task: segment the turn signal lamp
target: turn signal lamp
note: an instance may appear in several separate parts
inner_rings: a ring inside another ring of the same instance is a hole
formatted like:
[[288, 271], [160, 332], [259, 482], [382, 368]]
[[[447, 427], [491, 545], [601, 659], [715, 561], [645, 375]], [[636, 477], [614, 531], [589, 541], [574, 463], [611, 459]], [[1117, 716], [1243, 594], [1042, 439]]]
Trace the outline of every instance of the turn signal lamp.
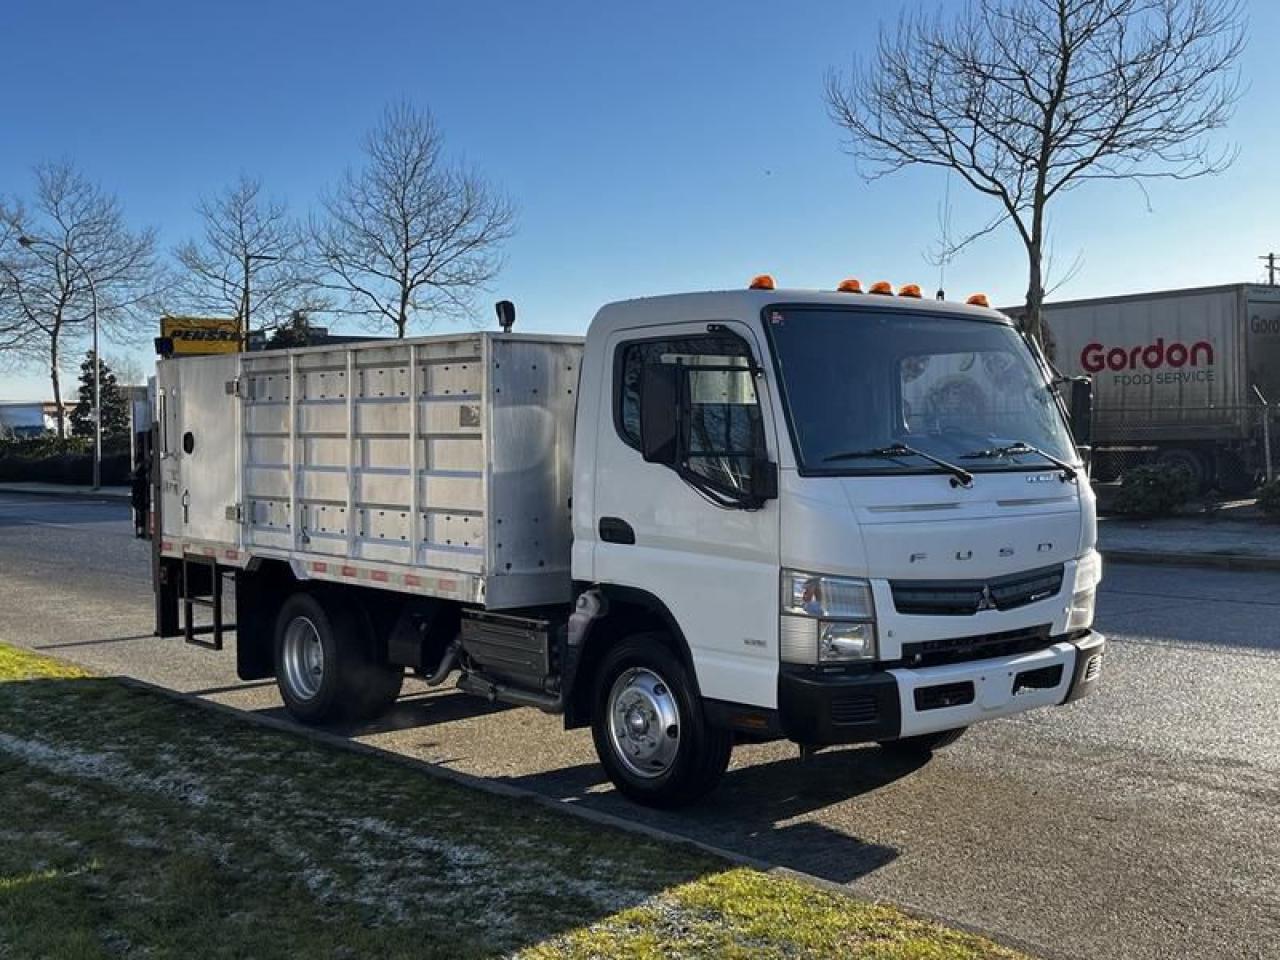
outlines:
[[910, 298], [921, 299], [922, 295], [920, 286], [916, 284], [905, 284], [898, 289], [898, 296]]
[[762, 274], [754, 277], [749, 284], [749, 289], [756, 290], [775, 290], [775, 280], [770, 274]]
[[841, 281], [837, 288], [837, 292], [854, 293], [863, 293], [860, 282], [855, 278], [848, 278]]
[[983, 293], [976, 293], [969, 296], [965, 304], [982, 307], [990, 307], [988, 297]]
[[872, 284], [868, 293], [875, 294], [893, 296], [893, 289], [891, 283], [887, 281], [879, 281]]

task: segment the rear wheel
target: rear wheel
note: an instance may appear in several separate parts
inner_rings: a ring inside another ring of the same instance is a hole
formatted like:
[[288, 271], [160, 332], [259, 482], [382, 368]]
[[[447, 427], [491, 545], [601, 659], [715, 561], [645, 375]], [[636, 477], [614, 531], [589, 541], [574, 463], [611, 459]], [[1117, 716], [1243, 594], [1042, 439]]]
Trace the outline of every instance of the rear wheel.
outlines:
[[1171, 448], [1160, 451], [1156, 458], [1156, 463], [1162, 466], [1182, 469], [1189, 474], [1195, 486], [1197, 493], [1202, 494], [1208, 491], [1214, 484], [1214, 465], [1211, 460], [1195, 450], [1186, 448]]
[[598, 755], [608, 775], [620, 792], [636, 802], [655, 807], [675, 807], [694, 801], [712, 790], [728, 766], [732, 747], [732, 733], [708, 724], [688, 670], [666, 645], [662, 634], [650, 633], [627, 638], [607, 653], [596, 674], [593, 719], [593, 736]]
[[1227, 451], [1219, 455], [1217, 467], [1217, 486], [1222, 493], [1229, 496], [1242, 496], [1252, 491], [1257, 485], [1257, 477], [1254, 472], [1247, 468], [1243, 459], [1235, 452]]
[[966, 732], [967, 726], [956, 729], [941, 731], [893, 740], [879, 742], [879, 746], [889, 754], [910, 758], [927, 758], [935, 751], [943, 748], [957, 741]]
[[376, 654], [369, 627], [358, 605], [343, 604], [308, 593], [296, 593], [285, 601], [277, 619], [275, 635], [275, 658], [277, 685], [288, 712], [302, 723], [317, 724], [339, 720], [360, 721], [381, 714], [399, 694], [404, 670], [384, 663]]

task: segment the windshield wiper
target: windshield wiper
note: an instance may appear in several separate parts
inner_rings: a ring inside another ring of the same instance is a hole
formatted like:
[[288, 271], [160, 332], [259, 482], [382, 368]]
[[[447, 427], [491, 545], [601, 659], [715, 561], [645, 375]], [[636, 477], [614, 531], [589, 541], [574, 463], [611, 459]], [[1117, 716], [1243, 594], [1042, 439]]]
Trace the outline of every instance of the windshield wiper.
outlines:
[[1035, 454], [1046, 460], [1056, 468], [1064, 473], [1065, 479], [1075, 481], [1079, 470], [1068, 463], [1038, 448], [1021, 441], [1010, 444], [977, 451], [964, 455], [959, 459], [992, 459], [1022, 454]]
[[895, 443], [884, 447], [838, 453], [824, 457], [824, 463], [839, 460], [877, 457], [882, 458], [893, 458], [908, 455], [913, 455], [929, 461], [951, 475], [953, 486], [971, 487], [973, 474], [961, 467], [904, 444]]

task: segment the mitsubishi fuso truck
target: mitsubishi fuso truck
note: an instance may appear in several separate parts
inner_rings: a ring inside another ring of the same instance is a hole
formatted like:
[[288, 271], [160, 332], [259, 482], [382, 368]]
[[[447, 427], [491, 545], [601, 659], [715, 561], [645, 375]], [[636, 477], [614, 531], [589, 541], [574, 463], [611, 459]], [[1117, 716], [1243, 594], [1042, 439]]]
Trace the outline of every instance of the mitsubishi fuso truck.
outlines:
[[[838, 291], [780, 290], [764, 275], [746, 289], [653, 297], [604, 305], [583, 338], [512, 332], [512, 304], [498, 303], [501, 330], [162, 360], [157, 363], [151, 505], [157, 633], [220, 649], [232, 631], [240, 678], [275, 678], [287, 710], [302, 723], [367, 720], [392, 705], [408, 671], [484, 699], [562, 714], [566, 728], [591, 727], [601, 763], [620, 792], [643, 804], [674, 806], [708, 793], [726, 769], [734, 742], [786, 738], [806, 749], [857, 742], [925, 756], [978, 722], [1077, 700], [1098, 683], [1106, 641], [1091, 628], [1101, 568], [1083, 438], [1069, 424], [1088, 423], [1086, 381], [1056, 381], [1040, 352], [979, 296], [964, 304], [921, 300], [917, 289], [843, 283]], [[234, 589], [234, 624], [222, 610]]]

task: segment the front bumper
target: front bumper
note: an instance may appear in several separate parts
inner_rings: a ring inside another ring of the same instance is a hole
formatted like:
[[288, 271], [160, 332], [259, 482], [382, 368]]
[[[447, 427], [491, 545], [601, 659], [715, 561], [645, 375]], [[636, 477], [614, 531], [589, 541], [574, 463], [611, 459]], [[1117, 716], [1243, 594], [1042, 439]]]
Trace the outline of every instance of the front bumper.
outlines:
[[1043, 649], [1011, 656], [918, 669], [896, 668], [855, 675], [789, 672], [780, 674], [778, 697], [779, 720], [786, 737], [801, 744], [820, 745], [888, 740], [957, 728], [1039, 707], [1069, 703], [1091, 693], [1098, 681], [1106, 645], [1105, 636], [1093, 631], [1071, 640], [1062, 639]]

